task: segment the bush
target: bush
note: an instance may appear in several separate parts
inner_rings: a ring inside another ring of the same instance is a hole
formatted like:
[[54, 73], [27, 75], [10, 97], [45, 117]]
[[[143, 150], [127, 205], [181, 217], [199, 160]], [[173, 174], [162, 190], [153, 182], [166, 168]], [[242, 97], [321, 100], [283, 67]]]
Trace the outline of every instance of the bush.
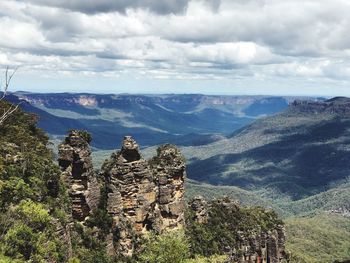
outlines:
[[138, 262], [151, 263], [179, 263], [184, 262], [189, 256], [189, 244], [187, 239], [182, 231], [171, 231], [157, 236], [153, 234], [147, 239], [143, 245], [143, 250], [138, 257]]
[[29, 226], [21, 224], [10, 229], [5, 236], [5, 254], [12, 257], [19, 258], [23, 257], [25, 260], [29, 260], [31, 256], [35, 249], [35, 245], [38, 237]]

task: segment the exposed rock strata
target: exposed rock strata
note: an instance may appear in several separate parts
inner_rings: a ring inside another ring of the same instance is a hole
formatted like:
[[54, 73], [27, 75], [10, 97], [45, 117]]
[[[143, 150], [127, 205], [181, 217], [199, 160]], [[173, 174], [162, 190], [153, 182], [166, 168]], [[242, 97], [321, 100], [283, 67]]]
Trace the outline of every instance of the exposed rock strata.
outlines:
[[110, 242], [108, 246], [110, 251], [113, 246], [110, 241], [113, 239], [115, 243], [115, 251], [125, 256], [131, 256], [137, 247], [137, 242], [141, 236], [151, 230], [160, 233], [169, 229], [174, 229], [183, 228], [184, 224], [184, 189], [185, 167], [184, 159], [176, 147], [168, 145], [163, 146], [158, 149], [158, 155], [152, 159], [150, 163], [143, 159], [140, 153], [138, 144], [129, 136], [126, 136], [123, 141], [121, 150], [112, 154], [111, 158], [105, 163], [102, 169], [107, 181], [108, 195], [108, 212], [113, 218], [113, 238], [109, 237]]
[[67, 184], [72, 204], [72, 218], [82, 222], [90, 215], [93, 210], [97, 208], [100, 196], [100, 189], [92, 166], [91, 151], [89, 145], [89, 139], [84, 137], [84, 132], [72, 130], [61, 145], [59, 145], [59, 165], [62, 171], [62, 176]]
[[135, 245], [133, 241], [135, 236], [139, 236], [143, 233], [147, 231], [152, 227], [153, 217], [157, 194], [157, 188], [155, 184], [153, 176], [150, 170], [148, 162], [141, 157], [138, 145], [130, 136], [126, 136], [123, 141], [121, 150], [116, 153], [113, 153], [109, 161], [103, 167], [107, 181], [108, 187], [108, 205], [107, 209], [109, 214], [113, 216], [114, 240], [118, 240], [118, 248], [119, 252], [126, 256], [132, 255]]
[[[149, 162], [142, 158], [138, 145], [130, 136], [126, 136], [123, 141], [121, 150], [112, 154], [110, 159], [104, 163], [101, 174], [105, 176], [108, 194], [107, 199], [107, 212], [113, 217], [113, 224], [111, 232], [105, 240], [107, 244], [106, 250], [111, 255], [131, 256], [138, 250], [140, 238], [150, 231], [161, 233], [168, 230], [185, 228], [185, 217], [184, 182], [186, 175], [184, 158], [176, 147], [171, 145], [164, 145], [158, 148], [156, 157], [152, 158]], [[89, 141], [81, 132], [72, 131], [66, 138], [64, 143], [59, 146], [59, 163], [64, 177], [69, 187], [69, 192], [72, 199], [72, 215], [75, 220], [84, 221], [97, 206], [99, 198], [99, 187], [93, 171]], [[284, 246], [285, 242], [284, 229], [282, 225], [278, 225], [272, 229], [265, 231], [258, 230], [248, 233], [238, 231], [236, 242], [233, 247], [228, 247], [224, 249], [230, 257], [230, 262], [248, 263], [253, 262], [265, 262], [278, 263], [285, 257]], [[209, 204], [201, 197], [196, 197], [188, 204], [188, 208], [192, 209], [195, 222], [202, 224], [207, 224], [210, 217], [210, 204], [215, 207], [216, 201], [222, 209], [230, 211], [239, 211], [239, 204], [227, 198], [219, 199]], [[60, 232], [65, 233], [66, 229], [58, 228]], [[70, 237], [62, 234], [66, 241]]]
[[154, 176], [158, 186], [157, 207], [160, 210], [156, 210], [156, 218], [158, 221], [157, 229], [159, 233], [167, 229], [180, 229], [184, 227], [185, 221], [184, 214], [185, 210], [184, 189], [184, 182], [186, 175], [184, 158], [178, 149], [172, 145], [163, 145], [157, 149], [157, 156], [151, 160], [151, 165]]
[[298, 100], [294, 101], [291, 105], [291, 110], [303, 113], [307, 113], [316, 114], [323, 113], [332, 114], [349, 115], [350, 113], [350, 100], [349, 98], [341, 97], [336, 97], [334, 98], [329, 100], [323, 101], [312, 101]]

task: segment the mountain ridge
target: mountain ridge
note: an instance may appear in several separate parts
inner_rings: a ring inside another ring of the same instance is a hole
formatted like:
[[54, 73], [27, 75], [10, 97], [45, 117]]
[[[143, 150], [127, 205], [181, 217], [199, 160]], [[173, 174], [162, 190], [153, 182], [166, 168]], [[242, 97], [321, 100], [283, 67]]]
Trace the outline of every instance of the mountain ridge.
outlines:
[[[282, 193], [288, 193], [293, 199], [299, 199], [329, 189], [328, 184], [339, 180], [346, 179], [350, 171], [347, 168], [347, 164], [350, 160], [349, 143], [350, 119], [347, 113], [349, 102], [339, 104], [339, 98], [328, 102], [314, 102], [292, 103], [288, 109], [281, 113], [258, 120], [226, 139], [198, 147], [183, 147], [183, 152], [190, 162], [189, 169], [189, 177], [196, 180], [218, 185], [233, 185], [253, 190], [264, 187], [276, 189]], [[328, 109], [329, 105], [333, 106], [334, 102], [338, 103], [336, 112]], [[312, 110], [314, 105], [325, 110], [321, 112]], [[311, 110], [305, 111], [305, 105], [312, 105]], [[300, 104], [303, 110], [299, 111]]]
[[197, 145], [206, 144], [218, 140], [217, 136], [212, 135], [226, 136], [256, 119], [262, 116], [273, 114], [287, 107], [291, 98], [260, 96], [213, 96], [198, 94], [169, 95], [99, 94], [79, 93], [75, 94], [69, 93], [37, 93], [19, 92], [11, 94], [26, 102], [26, 110], [33, 112], [43, 117], [39, 121], [39, 127], [43, 128], [54, 138], [62, 139], [66, 131], [74, 128], [87, 130], [93, 134], [94, 138], [104, 137], [109, 139], [103, 141], [98, 139], [92, 143], [94, 148], [107, 150], [113, 148], [107, 141], [111, 141], [114, 137], [126, 134], [132, 134], [144, 147], [168, 142], [180, 145]]

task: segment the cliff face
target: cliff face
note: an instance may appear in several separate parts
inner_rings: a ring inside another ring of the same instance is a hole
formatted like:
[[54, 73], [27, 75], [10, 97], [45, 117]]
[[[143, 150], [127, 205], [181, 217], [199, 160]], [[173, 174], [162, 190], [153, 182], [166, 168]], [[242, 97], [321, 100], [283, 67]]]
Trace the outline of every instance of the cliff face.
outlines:
[[325, 113], [331, 114], [350, 115], [350, 100], [349, 98], [341, 97], [336, 97], [334, 98], [329, 100], [323, 101], [300, 101], [298, 100], [294, 101], [291, 105], [291, 110], [303, 113], [310, 113], [314, 114]]
[[97, 208], [100, 196], [100, 189], [92, 166], [91, 151], [89, 145], [89, 140], [83, 136], [84, 135], [80, 132], [72, 130], [63, 143], [59, 145], [59, 165], [61, 169], [63, 178], [69, 189], [69, 194], [71, 198], [72, 206], [72, 218], [82, 222], [90, 215], [93, 210]]
[[112, 154], [111, 158], [105, 163], [102, 169], [103, 173], [106, 178], [108, 193], [108, 212], [113, 218], [113, 237], [109, 237], [109, 251], [127, 256], [131, 256], [137, 247], [138, 240], [144, 234], [152, 230], [159, 233], [169, 229], [175, 229], [184, 227], [184, 189], [185, 167], [182, 156], [175, 147], [168, 146], [164, 146], [158, 149], [158, 156], [152, 160], [151, 165], [145, 160], [141, 156], [138, 145], [130, 136], [126, 136], [123, 141], [121, 150]]
[[117, 250], [125, 256], [131, 256], [135, 245], [133, 241], [135, 236], [139, 236], [150, 229], [154, 219], [153, 217], [157, 193], [156, 185], [148, 164], [141, 156], [138, 145], [131, 137], [127, 136], [123, 141], [121, 150], [113, 154], [104, 168], [104, 173], [106, 177], [108, 192], [108, 213], [113, 217], [114, 239], [118, 241]]
[[183, 228], [184, 224], [184, 211], [185, 207], [184, 196], [184, 182], [186, 175], [184, 158], [176, 147], [169, 145], [165, 145], [158, 148], [156, 157], [151, 160], [151, 166], [154, 178], [156, 182], [158, 195], [157, 196], [156, 218], [158, 221], [157, 231], [161, 232], [166, 229], [176, 229]]

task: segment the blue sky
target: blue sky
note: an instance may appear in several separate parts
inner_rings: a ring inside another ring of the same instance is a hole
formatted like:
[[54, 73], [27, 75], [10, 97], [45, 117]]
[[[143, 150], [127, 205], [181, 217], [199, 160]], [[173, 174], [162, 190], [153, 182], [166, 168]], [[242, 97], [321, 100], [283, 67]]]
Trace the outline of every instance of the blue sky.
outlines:
[[150, 93], [196, 93], [219, 94], [246, 94], [350, 96], [350, 2], [345, 0], [176, 0], [161, 1], [157, 0], [99, 0], [31, 0], [21, 1], [1, 0], [0, 5], [0, 66], [3, 70], [7, 66], [20, 67], [10, 89], [38, 92]]

